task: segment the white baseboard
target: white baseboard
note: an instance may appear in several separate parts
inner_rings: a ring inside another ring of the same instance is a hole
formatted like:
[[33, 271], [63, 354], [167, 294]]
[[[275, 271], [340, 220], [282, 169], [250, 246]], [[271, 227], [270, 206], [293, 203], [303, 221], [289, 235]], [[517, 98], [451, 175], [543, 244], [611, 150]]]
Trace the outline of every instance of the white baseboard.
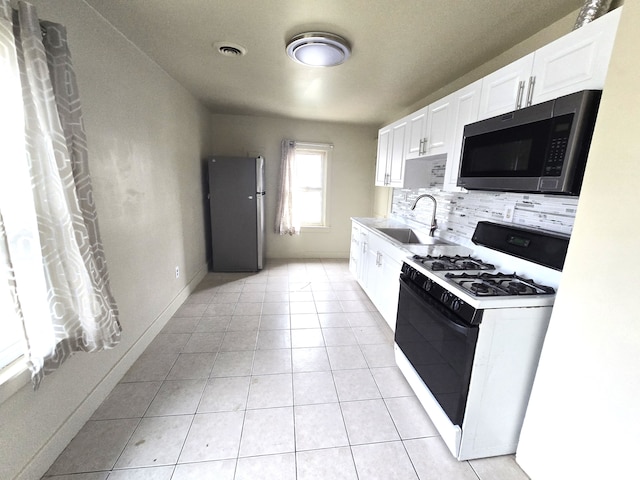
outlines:
[[133, 364], [167, 323], [209, 271], [206, 262], [191, 280], [174, 298], [127, 352], [125, 352], [119, 360], [84, 400], [50, 438], [14, 480], [33, 480], [40, 479], [47, 471], [63, 450], [86, 423]]

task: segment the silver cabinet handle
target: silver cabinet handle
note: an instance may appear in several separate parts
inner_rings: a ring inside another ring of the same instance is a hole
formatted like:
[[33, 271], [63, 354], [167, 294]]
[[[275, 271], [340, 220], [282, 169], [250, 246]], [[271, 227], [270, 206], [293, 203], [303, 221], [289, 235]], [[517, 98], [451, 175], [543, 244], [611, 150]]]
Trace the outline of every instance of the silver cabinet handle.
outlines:
[[254, 197], [252, 196], [248, 196], [248, 199], [252, 200]]
[[522, 103], [525, 85], [525, 81], [520, 81], [518, 85], [518, 90], [516, 104], [516, 109], [520, 109], [522, 107]]
[[419, 155], [422, 155], [423, 153], [424, 143], [424, 139], [421, 139], [420, 142], [419, 151]]
[[531, 76], [529, 79], [529, 84], [527, 96], [527, 101], [526, 105], [528, 106], [532, 105], [532, 99], [534, 91], [535, 86], [536, 78], [535, 76]]

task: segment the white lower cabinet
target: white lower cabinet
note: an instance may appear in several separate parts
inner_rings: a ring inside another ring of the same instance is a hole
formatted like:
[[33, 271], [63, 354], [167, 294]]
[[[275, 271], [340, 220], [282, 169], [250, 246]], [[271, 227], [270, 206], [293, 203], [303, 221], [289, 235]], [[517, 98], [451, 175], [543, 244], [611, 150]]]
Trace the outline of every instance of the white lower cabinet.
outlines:
[[359, 274], [359, 268], [361, 261], [361, 248], [360, 227], [356, 224], [352, 222], [351, 239], [350, 249], [349, 268], [350, 271], [357, 279]]
[[377, 284], [378, 288], [376, 296], [378, 300], [376, 307], [394, 332], [395, 332], [399, 292], [399, 278], [401, 270], [402, 262], [397, 260], [393, 255], [387, 254], [381, 254], [379, 270], [381, 268], [380, 277]]
[[359, 230], [359, 245], [352, 241], [352, 250], [350, 254], [350, 269], [354, 257], [358, 258], [358, 268], [351, 270], [367, 295], [394, 332], [395, 328], [399, 290], [399, 277], [403, 258], [408, 255], [405, 251], [372, 231], [355, 223], [352, 228], [352, 235], [355, 229]]

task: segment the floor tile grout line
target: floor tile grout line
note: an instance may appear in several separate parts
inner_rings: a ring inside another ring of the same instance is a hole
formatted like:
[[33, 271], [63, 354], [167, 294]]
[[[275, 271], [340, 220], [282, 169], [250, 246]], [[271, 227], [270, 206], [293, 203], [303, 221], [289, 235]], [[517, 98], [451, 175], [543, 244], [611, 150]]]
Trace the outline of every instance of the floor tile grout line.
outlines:
[[[366, 363], [369, 370], [371, 373], [371, 368], [372, 368], [369, 362], [364, 355], [364, 351], [362, 349], [363, 345], [365, 345], [358, 342], [355, 344], [353, 344], [358, 346], [358, 351], [362, 354], [365, 359], [365, 363]], [[209, 381], [217, 377], [211, 377], [212, 370], [210, 370], [209, 375], [207, 379], [205, 379], [205, 388], [204, 386], [203, 391], [201, 394], [200, 400], [198, 404], [199, 405], [202, 400], [202, 396], [204, 395], [204, 391]], [[255, 360], [255, 354], [258, 349], [257, 344], [257, 342], [254, 346], [252, 360], [252, 375], [250, 376], [254, 376], [253, 373], [254, 364]], [[330, 366], [330, 370], [328, 370], [332, 373], [332, 377], [334, 388], [336, 391], [335, 378], [333, 375], [333, 372], [339, 370], [335, 370], [330, 363], [329, 368]], [[324, 342], [325, 344], [320, 348], [323, 348], [327, 357], [328, 358], [329, 358], [327, 348], [326, 341]], [[291, 376], [292, 384], [291, 382], [292, 393], [293, 395], [293, 377], [294, 373], [293, 370], [293, 365], [291, 365], [292, 369]], [[213, 359], [212, 365], [212, 369], [218, 354], [220, 353], [219, 349], [216, 353], [216, 358]], [[289, 337], [291, 340], [291, 333], [292, 329], [290, 324], [288, 329], [289, 333]], [[190, 428], [192, 424], [196, 414], [197, 414], [197, 408], [199, 407], [196, 407], [196, 411], [193, 416], [191, 425], [190, 426]], [[321, 332], [324, 332], [324, 328], [329, 328], [327, 327], [322, 327], [322, 325], [320, 325]], [[292, 347], [288, 349], [291, 354], [293, 351], [293, 345], [290, 346]], [[246, 413], [248, 409], [249, 408], [245, 408], [244, 417], [242, 418], [246, 418]], [[163, 384], [164, 384], [169, 381], [170, 381], [165, 378], [162, 383]], [[353, 326], [349, 325], [349, 329], [353, 332]], [[349, 315], [355, 312], [343, 312], [348, 315]], [[294, 409], [295, 409], [295, 400], [294, 398], [293, 405]], [[344, 416], [343, 418], [343, 425], [345, 426], [345, 430], [346, 430], [346, 426], [344, 423]], [[191, 336], [196, 333], [197, 332], [191, 332]], [[225, 330], [225, 335], [228, 330], [228, 324], [227, 326], [227, 330]], [[157, 396], [158, 392], [157, 391], [154, 397], [155, 398]], [[341, 405], [343, 402], [339, 401], [337, 402]], [[257, 330], [259, 331], [260, 329], [260, 323]], [[248, 390], [247, 395], [249, 395], [250, 390]], [[259, 322], [261, 322], [261, 316], [260, 314], [260, 318]], [[204, 315], [199, 318], [204, 318]], [[184, 447], [184, 442], [182, 447], [183, 449]], [[247, 404], [248, 402], [248, 396], [247, 398]], [[352, 456], [352, 462], [353, 460], [353, 454]], [[323, 340], [324, 338], [324, 333], [323, 335]], [[376, 383], [377, 388], [379, 388], [377, 385]], [[236, 306], [237, 308], [237, 304], [236, 302]], [[294, 430], [294, 434], [295, 436], [295, 432]], [[185, 440], [186, 442], [186, 438], [185, 436]], [[295, 412], [295, 410], [292, 410], [293, 411]], [[342, 409], [341, 412], [342, 414]], [[175, 464], [174, 467], [175, 469]]]

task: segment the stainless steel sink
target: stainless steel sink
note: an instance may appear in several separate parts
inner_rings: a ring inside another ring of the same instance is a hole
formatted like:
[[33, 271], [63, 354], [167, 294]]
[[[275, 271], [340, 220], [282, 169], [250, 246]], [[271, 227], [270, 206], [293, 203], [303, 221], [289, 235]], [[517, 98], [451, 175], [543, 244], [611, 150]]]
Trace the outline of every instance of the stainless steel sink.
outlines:
[[378, 231], [390, 237], [403, 244], [434, 245], [451, 245], [451, 243], [438, 238], [432, 237], [425, 233], [419, 232], [409, 228], [377, 228]]

